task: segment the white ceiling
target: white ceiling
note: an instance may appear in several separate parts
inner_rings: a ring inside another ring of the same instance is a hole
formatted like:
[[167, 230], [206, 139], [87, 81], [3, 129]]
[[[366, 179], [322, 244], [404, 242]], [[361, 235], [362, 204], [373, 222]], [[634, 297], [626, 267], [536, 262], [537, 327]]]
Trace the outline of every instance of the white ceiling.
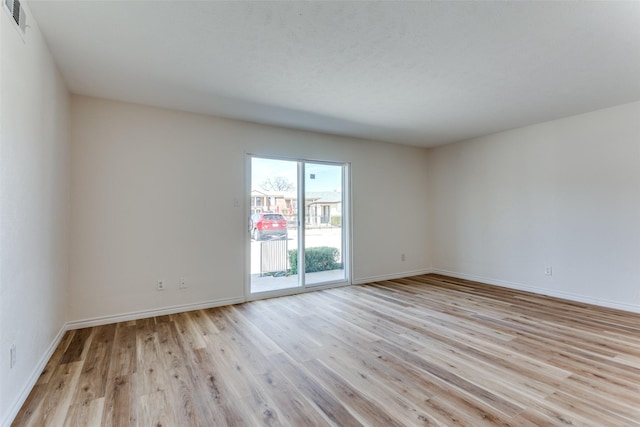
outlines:
[[640, 2], [257, 2], [175, 1], [30, 1], [29, 6], [72, 92], [76, 93], [297, 128], [423, 146], [435, 145], [640, 100]]

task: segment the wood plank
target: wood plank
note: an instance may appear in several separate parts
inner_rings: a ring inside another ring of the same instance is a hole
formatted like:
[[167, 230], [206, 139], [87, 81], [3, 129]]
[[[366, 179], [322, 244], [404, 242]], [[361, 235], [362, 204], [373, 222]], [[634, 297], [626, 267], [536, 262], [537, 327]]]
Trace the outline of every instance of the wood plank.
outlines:
[[110, 357], [110, 362], [108, 375], [110, 379], [132, 375], [137, 370], [136, 345], [136, 332], [137, 328], [134, 326], [129, 326], [122, 324], [118, 324], [115, 333], [114, 340]]
[[68, 364], [73, 362], [77, 362], [84, 359], [84, 356], [89, 348], [94, 329], [92, 328], [85, 328], [73, 331], [73, 335], [59, 363], [62, 364]]
[[223, 379], [225, 376], [220, 365], [219, 367], [207, 348], [194, 350], [196, 361], [194, 368], [194, 383], [199, 396], [206, 402], [202, 409], [209, 413], [211, 418], [215, 420], [212, 425], [219, 425], [238, 426], [249, 425], [248, 417], [237, 407], [237, 397], [232, 391]]
[[138, 407], [137, 411], [140, 417], [139, 422], [139, 426], [168, 427], [177, 426], [181, 425], [177, 421], [173, 409], [175, 403], [168, 398], [164, 390], [160, 390], [152, 393], [139, 396], [138, 401]]
[[404, 425], [398, 421], [389, 413], [385, 409], [385, 405], [380, 405], [358, 390], [347, 380], [318, 360], [311, 360], [304, 363], [306, 370], [311, 373], [320, 384], [323, 384], [326, 389], [331, 390], [333, 395], [342, 402], [357, 419], [365, 425], [373, 425], [397, 427]]
[[63, 363], [62, 359], [66, 352], [74, 337], [74, 331], [67, 331], [64, 335], [59, 344], [54, 351], [52, 355], [40, 376], [38, 380], [38, 384], [44, 384], [48, 383], [54, 371], [59, 364]]
[[135, 425], [137, 421], [137, 406], [136, 401], [137, 391], [134, 384], [137, 365], [136, 350], [136, 327], [135, 322], [125, 322], [117, 324], [112, 349], [106, 386], [102, 425], [113, 427], [128, 425]]
[[102, 424], [102, 417], [104, 405], [104, 397], [80, 403], [75, 403], [71, 405], [67, 414], [64, 425], [66, 427], [100, 427]]
[[138, 415], [137, 395], [137, 390], [135, 386], [135, 381], [136, 375], [121, 375], [114, 377], [110, 377], [107, 385], [102, 418], [101, 425], [107, 427], [115, 427], [132, 425], [133, 426], [137, 425]]
[[79, 380], [78, 387], [75, 394], [74, 403], [87, 405], [89, 401], [104, 397], [108, 376], [107, 376], [116, 328], [115, 324], [96, 327], [93, 332], [91, 344], [89, 348], [83, 364], [83, 368]]
[[42, 418], [38, 424], [44, 426], [59, 426], [63, 425], [70, 407], [73, 403], [73, 395], [75, 394], [83, 363], [79, 361], [59, 365], [50, 382], [51, 386], [43, 401], [43, 405]]
[[217, 339], [208, 346], [208, 355], [225, 373], [225, 383], [237, 398], [239, 406], [243, 407], [243, 412], [251, 419], [250, 424], [271, 425], [281, 425], [282, 421], [279, 412], [275, 407], [272, 397], [256, 379], [256, 375], [261, 375], [269, 371], [267, 360], [257, 350], [252, 343], [242, 339], [242, 335], [234, 323], [229, 321], [225, 314], [226, 309], [222, 308], [212, 313], [212, 319], [220, 331], [226, 333], [218, 335]]
[[[396, 420], [406, 425], [438, 425], [437, 419], [432, 416], [423, 406], [405, 395], [405, 390], [403, 386], [396, 387], [388, 383], [400, 381], [399, 373], [393, 372], [386, 367], [369, 358], [368, 351], [364, 348], [355, 347], [346, 342], [341, 341], [329, 336], [326, 349], [317, 357], [327, 366], [373, 400], [381, 407], [386, 407]], [[421, 402], [428, 395], [422, 394], [417, 400]]]
[[261, 383], [262, 387], [272, 397], [274, 404], [279, 410], [279, 416], [282, 423], [294, 426], [317, 426], [326, 424], [325, 418], [322, 417], [307, 400], [302, 397], [300, 392], [287, 377], [277, 370], [275, 370], [255, 377]]
[[301, 393], [320, 413], [324, 417], [331, 422], [337, 425], [347, 427], [360, 427], [362, 425], [331, 391], [323, 387], [310, 375], [300, 368], [299, 363], [284, 354], [276, 354], [269, 357], [276, 366], [296, 387]]
[[191, 374], [186, 366], [186, 354], [177, 337], [174, 325], [170, 323], [160, 323], [156, 326], [158, 337], [159, 350], [158, 355], [162, 363], [162, 371], [165, 377], [165, 396], [173, 404], [174, 412], [178, 425], [201, 426], [211, 425], [206, 420], [206, 416], [200, 409]]
[[42, 420], [44, 420], [43, 407], [44, 398], [49, 391], [47, 383], [37, 383], [32, 390], [27, 398], [20, 411], [14, 420], [12, 425], [19, 426], [33, 426], [42, 425]]
[[[156, 328], [157, 326], [155, 322], [142, 322], [137, 328], [136, 337], [136, 353], [137, 357], [136, 362], [138, 368], [137, 373], [138, 374], [136, 383], [138, 396], [149, 395], [166, 389], [165, 375], [162, 372], [163, 368], [163, 364], [160, 359], [158, 338]], [[146, 397], [152, 404], [165, 398], [164, 394]]]

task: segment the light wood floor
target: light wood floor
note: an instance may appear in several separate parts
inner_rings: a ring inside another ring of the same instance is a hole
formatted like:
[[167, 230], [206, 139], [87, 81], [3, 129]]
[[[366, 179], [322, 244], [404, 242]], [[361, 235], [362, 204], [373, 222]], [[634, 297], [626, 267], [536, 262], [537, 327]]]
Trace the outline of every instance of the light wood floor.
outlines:
[[14, 425], [55, 426], [242, 426], [265, 425], [311, 426], [318, 425], [357, 426], [455, 425], [472, 426], [492, 425], [537, 426], [551, 425], [640, 426], [640, 315], [585, 305], [433, 275], [429, 275], [299, 295], [72, 331], [66, 334], [17, 418]]

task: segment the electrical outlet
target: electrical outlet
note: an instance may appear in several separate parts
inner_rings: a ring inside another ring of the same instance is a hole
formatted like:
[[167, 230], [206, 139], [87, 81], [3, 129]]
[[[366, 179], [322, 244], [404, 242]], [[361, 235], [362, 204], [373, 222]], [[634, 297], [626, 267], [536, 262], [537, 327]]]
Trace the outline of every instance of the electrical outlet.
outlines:
[[158, 281], [157, 282], [157, 290], [160, 291], [161, 291], [165, 290], [165, 286], [164, 281], [160, 280]]
[[546, 276], [552, 276], [553, 270], [552, 272], [552, 268], [551, 266], [547, 266], [544, 271]]
[[10, 348], [10, 368], [13, 368], [16, 364], [16, 346], [14, 343]]
[[401, 255], [401, 261], [404, 261], [402, 262], [406, 261], [406, 256], [403, 252]]
[[183, 278], [181, 278], [179, 282], [179, 289], [187, 289], [188, 285], [187, 287], [186, 280]]

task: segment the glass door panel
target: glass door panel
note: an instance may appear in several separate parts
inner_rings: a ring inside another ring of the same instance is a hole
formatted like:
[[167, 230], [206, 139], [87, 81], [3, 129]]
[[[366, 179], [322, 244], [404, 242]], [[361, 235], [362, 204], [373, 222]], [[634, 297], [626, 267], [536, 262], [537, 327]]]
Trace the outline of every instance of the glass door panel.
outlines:
[[291, 253], [297, 258], [298, 238], [298, 162], [255, 157], [251, 157], [250, 215], [248, 225], [250, 244], [250, 279], [251, 293], [263, 292], [294, 288], [302, 286], [299, 275], [291, 270]]
[[304, 162], [304, 208], [305, 216], [304, 220], [305, 284], [311, 286], [333, 282], [344, 281], [346, 277], [344, 247], [345, 237], [343, 224], [344, 208], [343, 188], [344, 184], [344, 165]]

